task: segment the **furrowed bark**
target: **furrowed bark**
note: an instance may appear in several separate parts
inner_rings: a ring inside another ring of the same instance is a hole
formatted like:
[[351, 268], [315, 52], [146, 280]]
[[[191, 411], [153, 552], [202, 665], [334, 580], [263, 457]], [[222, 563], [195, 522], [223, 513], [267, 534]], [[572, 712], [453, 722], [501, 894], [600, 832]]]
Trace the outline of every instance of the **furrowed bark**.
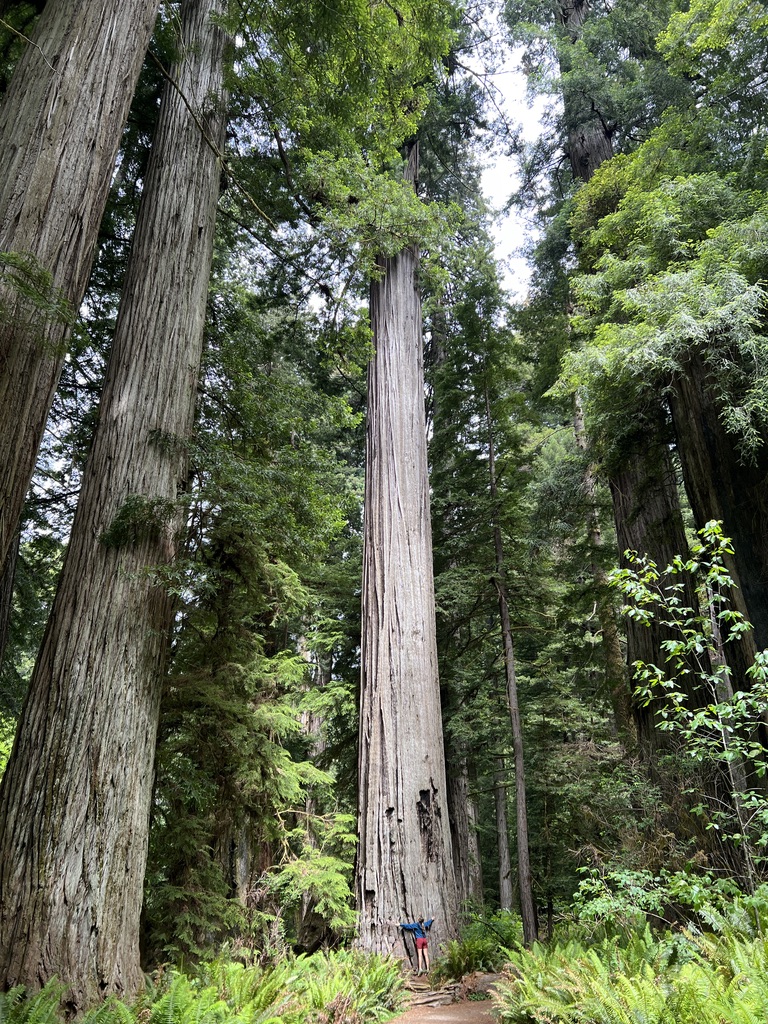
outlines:
[[[83, 297], [121, 135], [159, 6], [159, 0], [48, 0], [0, 107], [0, 251], [31, 255], [38, 266], [50, 274], [53, 283], [76, 313]], [[61, 368], [70, 329], [61, 318], [46, 319], [23, 299], [7, 278], [0, 276], [0, 307], [5, 311], [0, 326], [0, 565], [4, 560], [16, 529]]]
[[[457, 934], [457, 903], [447, 802], [435, 631], [431, 531], [425, 431], [421, 305], [416, 279], [417, 253], [409, 247], [393, 258], [379, 260], [381, 277], [371, 285], [371, 310], [375, 355], [369, 367], [364, 535], [362, 668], [359, 759], [359, 844], [356, 880], [360, 947], [369, 951], [405, 953], [398, 922], [434, 917], [433, 940], [436, 944]], [[412, 146], [405, 177], [415, 187], [418, 168], [418, 149]]]
[[174, 559], [178, 529], [177, 497], [186, 475], [186, 441], [192, 429], [221, 168], [209, 142], [221, 146], [226, 108], [222, 79], [223, 35], [210, 21], [219, 0], [187, 0], [182, 6], [183, 56], [173, 74], [185, 98], [170, 86], [165, 89], [100, 409], [100, 416], [57, 594], [0, 794], [0, 985], [41, 986], [55, 974], [67, 987], [65, 1006], [72, 1013], [112, 993], [131, 999], [144, 982], [139, 962], [139, 925], [163, 658], [172, 609], [170, 593], [153, 575]]

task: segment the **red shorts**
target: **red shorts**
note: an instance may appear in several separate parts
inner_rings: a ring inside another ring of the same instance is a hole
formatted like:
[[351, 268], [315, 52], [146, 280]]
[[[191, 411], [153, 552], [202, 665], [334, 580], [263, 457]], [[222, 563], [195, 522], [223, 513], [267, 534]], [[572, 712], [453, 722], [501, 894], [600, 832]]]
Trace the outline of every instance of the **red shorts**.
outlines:
[[426, 949], [428, 944], [427, 938], [423, 937], [417, 937], [415, 940], [415, 945], [417, 950], [422, 949]]

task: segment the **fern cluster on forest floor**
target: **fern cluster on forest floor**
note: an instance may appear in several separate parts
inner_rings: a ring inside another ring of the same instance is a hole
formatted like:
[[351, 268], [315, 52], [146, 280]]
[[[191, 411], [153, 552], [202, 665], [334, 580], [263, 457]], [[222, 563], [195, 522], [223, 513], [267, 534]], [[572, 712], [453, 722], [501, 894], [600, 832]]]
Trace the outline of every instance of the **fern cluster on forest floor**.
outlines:
[[571, 936], [547, 945], [536, 944], [530, 949], [510, 950], [504, 980], [496, 986], [495, 1008], [502, 1024], [724, 1024], [754, 1024], [765, 1021], [768, 991], [768, 891], [764, 888], [752, 897], [739, 897], [716, 905], [702, 905], [687, 926], [653, 932], [647, 923], [633, 928], [602, 928], [590, 935], [586, 925], [570, 926]]
[[[398, 960], [348, 951], [285, 958], [272, 966], [247, 965], [222, 958], [200, 965], [192, 975], [175, 970], [156, 975], [137, 1004], [130, 1006], [114, 998], [80, 1018], [80, 1024], [374, 1024], [393, 1015], [400, 1007], [403, 991], [403, 981]], [[0, 995], [0, 1023], [5, 1024], [60, 1024], [59, 1007], [63, 986], [52, 981], [39, 993], [26, 997], [21, 987]]]

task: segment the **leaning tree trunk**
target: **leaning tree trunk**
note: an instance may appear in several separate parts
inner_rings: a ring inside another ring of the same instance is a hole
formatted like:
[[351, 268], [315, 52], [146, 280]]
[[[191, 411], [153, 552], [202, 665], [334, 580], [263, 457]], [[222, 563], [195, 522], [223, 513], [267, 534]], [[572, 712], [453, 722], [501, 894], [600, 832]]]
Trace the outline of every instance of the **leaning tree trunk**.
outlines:
[[[121, 135], [158, 9], [160, 0], [113, 0], [84, 3], [79, 0], [48, 0], [32, 39], [20, 61], [0, 109], [0, 250], [31, 256], [36, 266], [51, 275], [52, 283], [75, 312], [82, 300]], [[0, 461], [0, 565], [3, 563], [17, 525], [62, 364], [69, 331], [66, 322], [55, 314], [48, 319], [0, 274]]]
[[[610, 475], [610, 481], [621, 564], [627, 564], [623, 552], [629, 549], [651, 558], [662, 573], [676, 556], [688, 557], [688, 546], [678, 497], [676, 475], [670, 449], [670, 432], [665, 410], [660, 406], [638, 414], [632, 428], [621, 438], [622, 460]], [[703, 794], [711, 808], [738, 810], [739, 797], [733, 784], [735, 771], [720, 771], [696, 777], [696, 794], [688, 794], [685, 785], [681, 792], [680, 779], [664, 768], [664, 758], [680, 750], [681, 740], [672, 732], [663, 729], [664, 722], [652, 702], [647, 708], [635, 702], [634, 711], [641, 755], [674, 814], [669, 826], [672, 831], [690, 836], [716, 866], [745, 877], [749, 867], [738, 846], [723, 839], [719, 830], [706, 828], [707, 819], [692, 812]], [[680, 639], [678, 631], [667, 626], [656, 615], [647, 625], [630, 618], [627, 622], [627, 655], [630, 666], [637, 661], [666, 668], [665, 642]], [[707, 707], [714, 698], [691, 665], [688, 673], [678, 676], [677, 687], [685, 694], [688, 708], [694, 711]], [[683, 579], [682, 604], [698, 613], [699, 597], [690, 579]]]
[[[362, 613], [362, 677], [359, 747], [359, 845], [356, 872], [356, 892], [359, 915], [358, 945], [367, 951], [404, 953], [397, 923], [422, 917], [435, 919], [432, 934], [436, 942], [456, 936], [457, 901], [448, 814], [436, 645], [431, 533], [425, 428], [421, 304], [416, 279], [417, 253], [409, 247], [393, 258], [379, 260], [380, 277], [371, 284], [371, 315], [375, 353], [369, 368]], [[418, 147], [411, 146], [405, 177], [415, 187], [418, 165]]]
[[69, 987], [64, 1001], [72, 1012], [113, 992], [131, 998], [142, 985], [138, 941], [163, 656], [172, 605], [162, 574], [175, 555], [177, 494], [185, 477], [185, 447], [193, 422], [220, 171], [216, 152], [223, 136], [225, 98], [222, 83], [223, 35], [210, 20], [217, 0], [186, 0], [181, 17], [184, 53], [173, 75], [182, 90], [165, 89], [96, 429], [59, 587], [0, 794], [0, 984], [37, 987], [55, 975]]
[[[669, 444], [670, 440], [664, 410], [660, 404], [655, 408], [637, 413], [632, 428], [624, 433], [620, 442], [622, 457], [608, 471], [621, 565], [626, 565], [624, 551], [633, 550], [651, 558], [662, 572], [676, 556], [687, 557], [688, 547], [677, 490], [677, 482]], [[679, 638], [656, 617], [647, 626], [631, 618], [627, 619], [627, 659], [630, 666], [639, 661], [650, 664], [666, 665], [663, 642]], [[652, 765], [660, 752], [669, 751], [672, 735], [659, 729], [660, 724], [653, 707], [643, 707], [634, 702], [633, 709], [640, 746], [646, 761]], [[690, 676], [679, 681], [698, 708], [709, 701], [707, 695], [702, 696], [700, 682]], [[683, 599], [688, 608], [698, 609], [698, 597], [691, 583], [687, 581]]]

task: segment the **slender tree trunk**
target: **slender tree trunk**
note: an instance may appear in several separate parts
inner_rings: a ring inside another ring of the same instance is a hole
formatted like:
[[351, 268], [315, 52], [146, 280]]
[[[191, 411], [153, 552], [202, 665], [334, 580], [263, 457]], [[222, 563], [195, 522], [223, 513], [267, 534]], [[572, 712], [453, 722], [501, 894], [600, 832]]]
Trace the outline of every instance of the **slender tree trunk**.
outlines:
[[510, 720], [514, 759], [519, 893], [525, 945], [530, 945], [539, 937], [533, 894], [527, 813], [527, 795], [525, 779], [523, 738], [516, 677], [516, 669], [506, 582], [506, 569], [502, 533], [497, 516], [498, 500], [493, 425], [489, 395], [486, 388], [485, 398], [488, 438], [488, 463], [491, 499], [494, 510], [493, 533], [496, 569], [495, 584], [498, 595], [504, 655], [507, 701]]
[[[159, 5], [159, 0], [105, 0], [85, 3], [80, 0], [49, 0], [36, 26], [33, 41], [22, 56], [0, 109], [0, 250], [30, 254], [76, 312], [82, 300], [121, 135]], [[17, 525], [62, 364], [69, 329], [61, 319], [44, 320], [7, 281], [0, 276], [0, 397], [0, 564], [3, 563]]]
[[[379, 260], [380, 277], [371, 287], [371, 315], [375, 353], [369, 368], [362, 614], [362, 679], [359, 748], [359, 845], [356, 872], [356, 894], [359, 913], [358, 946], [370, 951], [403, 953], [398, 922], [433, 916], [432, 936], [437, 943], [457, 934], [457, 901], [448, 813], [436, 645], [431, 533], [425, 430], [421, 303], [416, 281], [417, 253], [409, 247], [393, 258]], [[415, 187], [418, 170], [418, 148], [411, 147], [405, 178]]]
[[468, 769], [466, 756], [458, 753], [453, 757], [447, 757], [448, 793], [453, 855], [460, 906], [480, 907], [483, 902], [483, 880], [477, 829], [478, 823], [478, 812], [476, 802], [470, 793]]
[[176, 497], [185, 478], [186, 442], [193, 424], [220, 169], [201, 129], [219, 146], [223, 135], [222, 32], [210, 22], [217, 0], [187, 0], [182, 6], [183, 56], [173, 74], [184, 95], [166, 86], [116, 329], [96, 431], [60, 583], [0, 795], [0, 986], [23, 984], [36, 988], [55, 974], [69, 987], [64, 1001], [71, 1012], [113, 992], [131, 998], [143, 983], [137, 952], [162, 666], [171, 609], [169, 590], [156, 578], [174, 558], [177, 534]]
[[[589, 465], [585, 471], [582, 484], [587, 506], [587, 540], [592, 557], [589, 569], [595, 585], [598, 617], [601, 629], [606, 685], [618, 734], [628, 747], [633, 747], [636, 739], [630, 684], [628, 677], [625, 655], [622, 649], [617, 613], [611, 598], [607, 575], [598, 556], [603, 547], [603, 538], [597, 504], [597, 479], [593, 465]], [[580, 397], [577, 393], [574, 397], [574, 411], [573, 424], [575, 441], [581, 451], [586, 452], [588, 445]], [[618, 515], [614, 501], [614, 515]]]
[[9, 637], [14, 589], [15, 576], [20, 547], [20, 533], [17, 531], [8, 549], [4, 563], [0, 569], [0, 669], [1, 671]]
[[502, 911], [511, 911], [513, 900], [512, 871], [509, 841], [509, 831], [507, 811], [507, 781], [504, 757], [497, 757], [494, 775], [494, 798], [496, 822], [496, 832], [499, 867], [499, 906]]

